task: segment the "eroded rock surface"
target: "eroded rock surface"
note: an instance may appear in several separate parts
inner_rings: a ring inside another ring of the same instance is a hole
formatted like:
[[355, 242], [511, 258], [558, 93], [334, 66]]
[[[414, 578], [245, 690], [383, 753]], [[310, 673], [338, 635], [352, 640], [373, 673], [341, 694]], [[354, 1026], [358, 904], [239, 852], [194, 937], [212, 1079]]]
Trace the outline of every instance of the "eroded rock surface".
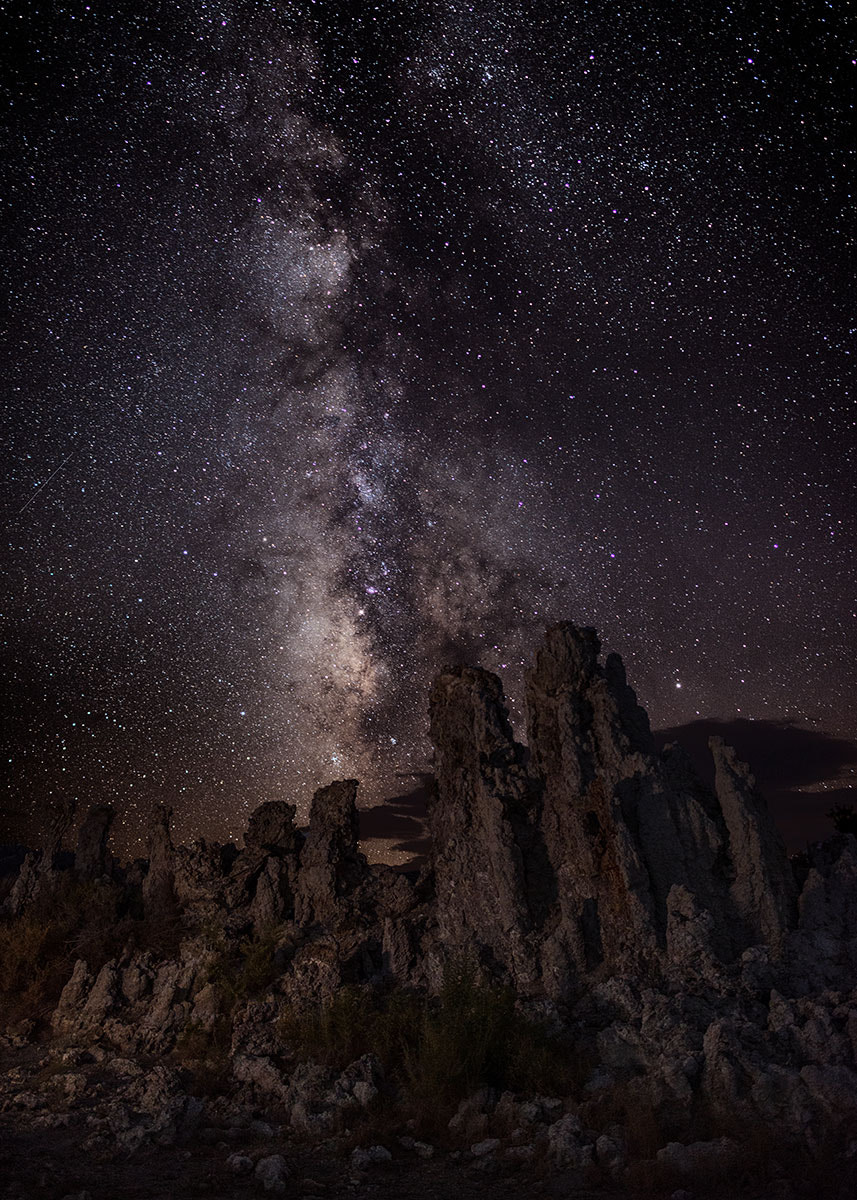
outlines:
[[[455, 953], [473, 949], [504, 967], [521, 987], [530, 985], [537, 967], [528, 938], [534, 924], [530, 906], [531, 835], [538, 802], [523, 764], [524, 749], [513, 740], [499, 678], [485, 671], [465, 667], [443, 672], [433, 684], [430, 701], [431, 736], [437, 752], [437, 796], [429, 809], [440, 940]], [[534, 891], [546, 881], [533, 879]]]
[[354, 909], [359, 889], [367, 874], [366, 858], [359, 852], [356, 802], [358, 785], [357, 780], [344, 780], [320, 789], [314, 794], [310, 811], [309, 827], [300, 858], [300, 865], [296, 881], [295, 918], [299, 924], [335, 924], [345, 920]]
[[[6, 1043], [18, 1049], [51, 1032], [58, 1053], [115, 1061], [118, 1085], [96, 1130], [124, 1153], [191, 1138], [204, 1112], [177, 1072], [139, 1066], [172, 1053], [216, 1061], [232, 1104], [278, 1106], [300, 1137], [326, 1139], [350, 1115], [387, 1103], [395, 1088], [374, 1054], [361, 1054], [345, 1068], [290, 1058], [288, 1029], [340, 996], [433, 993], [441, 989], [446, 965], [468, 964], [477, 979], [511, 986], [527, 1013], [548, 1021], [562, 1048], [577, 1044], [590, 1067], [576, 1099], [478, 1092], [449, 1123], [480, 1173], [542, 1157], [564, 1172], [600, 1170], [604, 1178], [623, 1180], [634, 1154], [630, 1131], [602, 1112], [644, 1112], [665, 1137], [651, 1166], [682, 1178], [707, 1169], [728, 1170], [736, 1155], [733, 1128], [785, 1132], [812, 1153], [848, 1155], [857, 1107], [857, 838], [842, 834], [810, 850], [797, 878], [748, 768], [720, 741], [711, 742], [716, 787], [708, 788], [677, 745], [659, 754], [618, 656], [601, 661], [596, 632], [566, 623], [548, 630], [526, 684], [527, 747], [515, 740], [499, 678], [477, 667], [448, 667], [435, 680], [428, 705], [437, 772], [430, 806], [431, 862], [418, 878], [367, 862], [358, 845], [356, 780], [337, 781], [315, 792], [306, 833], [296, 829], [293, 804], [265, 803], [251, 817], [242, 845], [173, 845], [169, 808], [161, 809], [151, 832], [148, 860], [121, 866], [108, 852], [112, 809], [95, 808], [82, 820], [74, 856], [60, 852], [73, 810], [59, 808], [46, 849], [23, 856], [2, 920], [44, 922], [54, 900], [79, 894], [98, 899], [98, 919], [116, 927], [93, 931], [83, 914], [72, 934], [74, 950], [47, 1015], [9, 1018]], [[275, 1146], [263, 1156], [235, 1155], [268, 1191], [291, 1186]], [[22, 1074], [8, 1103], [40, 1122], [46, 1102]], [[63, 1084], [72, 1098], [82, 1086], [78, 1070]], [[351, 1165], [356, 1170], [378, 1169], [364, 1154]], [[430, 1144], [406, 1135], [408, 1153]], [[706, 1131], [692, 1124], [700, 1110], [709, 1115]]]

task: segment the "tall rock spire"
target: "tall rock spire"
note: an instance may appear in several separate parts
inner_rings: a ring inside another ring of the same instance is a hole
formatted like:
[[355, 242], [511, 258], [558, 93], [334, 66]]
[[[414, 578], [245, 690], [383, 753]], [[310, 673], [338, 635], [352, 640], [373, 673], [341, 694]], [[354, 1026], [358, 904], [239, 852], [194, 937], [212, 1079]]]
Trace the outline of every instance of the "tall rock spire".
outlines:
[[768, 943], [775, 952], [781, 950], [786, 932], [795, 918], [796, 892], [794, 877], [780, 836], [769, 815], [766, 804], [756, 787], [755, 780], [748, 767], [739, 760], [734, 750], [718, 738], [711, 738], [709, 742], [715, 765], [715, 788], [728, 830], [729, 851], [734, 873], [730, 897], [751, 941]]
[[558, 922], [551, 936], [553, 963], [562, 950], [577, 973], [585, 973], [605, 962], [611, 967], [629, 966], [654, 953], [659, 940], [655, 896], [639, 838], [641, 799], [652, 790], [651, 739], [647, 718], [627, 684], [620, 659], [611, 655], [605, 669], [598, 662], [600, 643], [594, 630], [565, 623], [549, 628], [527, 680], [526, 696], [531, 767], [543, 790], [542, 828], [547, 852], [558, 882]]
[[469, 667], [449, 668], [435, 679], [430, 696], [430, 735], [436, 750], [437, 794], [428, 812], [432, 837], [439, 931], [442, 940], [451, 950], [473, 950], [509, 971], [518, 986], [525, 987], [534, 980], [535, 958], [527, 940], [533, 925], [528, 892], [537, 893], [538, 884], [528, 879], [532, 826], [533, 789], [523, 764], [524, 749], [514, 741], [500, 680], [488, 671]]

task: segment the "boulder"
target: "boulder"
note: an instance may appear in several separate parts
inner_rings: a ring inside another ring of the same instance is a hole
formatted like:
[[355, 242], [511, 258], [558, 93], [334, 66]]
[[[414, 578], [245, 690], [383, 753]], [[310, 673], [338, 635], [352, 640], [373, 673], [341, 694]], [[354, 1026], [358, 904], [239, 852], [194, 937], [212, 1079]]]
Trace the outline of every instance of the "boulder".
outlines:
[[258, 1160], [255, 1167], [254, 1176], [257, 1182], [262, 1186], [265, 1191], [280, 1194], [286, 1192], [286, 1182], [289, 1174], [286, 1162], [282, 1155], [275, 1154], [266, 1156]]

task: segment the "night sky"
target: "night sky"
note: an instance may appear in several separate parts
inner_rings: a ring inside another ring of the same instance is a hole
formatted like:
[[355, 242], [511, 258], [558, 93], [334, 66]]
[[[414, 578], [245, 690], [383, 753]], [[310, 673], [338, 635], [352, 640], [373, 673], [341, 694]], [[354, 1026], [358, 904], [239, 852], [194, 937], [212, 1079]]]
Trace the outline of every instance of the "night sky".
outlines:
[[304, 818], [313, 789], [335, 778], [359, 777], [365, 805], [414, 789], [428, 764], [427, 683], [445, 662], [475, 661], [503, 675], [519, 737], [521, 681], [545, 624], [565, 618], [597, 626], [606, 648], [618, 650], [657, 729], [736, 732], [744, 754], [759, 745], [771, 785], [791, 798], [783, 821], [792, 843], [823, 831], [830, 801], [850, 798], [857, 768], [855, 499], [853, 111], [857, 49], [847, 4], [768, 4], [758, 20], [741, 4], [433, 3], [93, 3], [4, 5], [3, 275], [12, 287], [4, 340], [3, 661], [7, 707], [6, 836], [32, 837], [57, 799], [115, 803], [119, 841], [133, 848], [156, 801], [174, 804], [178, 836], [237, 836], [258, 802], [288, 798]]

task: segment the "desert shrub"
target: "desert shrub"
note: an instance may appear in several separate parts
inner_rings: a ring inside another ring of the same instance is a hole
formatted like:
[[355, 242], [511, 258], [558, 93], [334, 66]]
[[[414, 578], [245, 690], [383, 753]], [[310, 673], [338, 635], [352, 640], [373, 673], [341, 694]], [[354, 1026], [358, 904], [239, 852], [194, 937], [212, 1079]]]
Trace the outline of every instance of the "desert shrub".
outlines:
[[56, 923], [39, 919], [33, 914], [25, 914], [0, 925], [0, 1010], [5, 1021], [41, 1016], [46, 1005], [57, 998], [71, 970], [72, 961], [67, 942], [66, 931]]
[[688, 1142], [708, 1139], [719, 1134], [711, 1124], [710, 1116], [696, 1097], [693, 1103], [674, 1106], [656, 1104], [648, 1078], [644, 1075], [622, 1080], [599, 1092], [583, 1104], [580, 1111], [581, 1119], [592, 1128], [604, 1129], [612, 1125], [620, 1125], [624, 1130], [630, 1158], [635, 1161], [652, 1159], [660, 1148], [670, 1141]]
[[116, 922], [117, 894], [115, 889], [97, 884], [77, 881], [70, 875], [62, 877], [25, 913], [0, 923], [0, 1012], [5, 1021], [43, 1017], [50, 1011], [68, 979], [76, 959], [83, 958], [91, 972], [95, 972], [121, 949], [123, 930]]
[[278, 1032], [287, 1049], [299, 1059], [310, 1059], [341, 1068], [368, 1051], [377, 1056], [408, 1107], [421, 1123], [443, 1127], [460, 1100], [484, 1086], [523, 1092], [568, 1092], [579, 1079], [573, 1055], [545, 1026], [520, 1014], [512, 990], [479, 983], [467, 966], [453, 965], [447, 970], [441, 991], [435, 998], [401, 989], [375, 994], [352, 987], [343, 988], [327, 1003], [308, 1010], [288, 1010], [279, 1021]]
[[190, 1021], [177, 1037], [173, 1051], [173, 1055], [178, 1062], [185, 1063], [204, 1059], [213, 1055], [228, 1054], [231, 1046], [232, 1024], [226, 1014], [218, 1017], [211, 1026], [205, 1026], [199, 1021]]
[[356, 988], [343, 987], [325, 1004], [287, 1008], [282, 1012], [277, 1025], [278, 1035], [290, 1054], [301, 1061], [311, 1060], [335, 1066], [343, 1066], [366, 1051], [371, 1041], [370, 1026], [377, 1015], [376, 1001]]
[[426, 1005], [417, 1039], [402, 1047], [404, 1067], [409, 1091], [418, 1102], [444, 1111], [483, 1086], [522, 1092], [565, 1092], [573, 1086], [576, 1074], [569, 1049], [552, 1036], [544, 1025], [523, 1015], [516, 1006], [514, 991], [509, 988], [480, 984], [466, 965], [452, 964], [447, 970], [437, 1003]]
[[109, 960], [118, 956], [122, 951], [131, 934], [133, 922], [129, 917], [118, 917], [121, 890], [111, 885], [70, 880], [66, 889], [61, 890], [57, 920], [68, 929], [68, 945], [72, 958], [83, 958], [91, 972], [95, 973]]
[[242, 994], [249, 997], [256, 996], [265, 991], [276, 979], [278, 972], [274, 957], [279, 938], [280, 930], [278, 925], [259, 930], [253, 937], [242, 942], [240, 947], [243, 958], [239, 979]]
[[209, 1027], [194, 1021], [188, 1023], [178, 1036], [172, 1054], [174, 1060], [189, 1071], [190, 1079], [189, 1090], [198, 1097], [211, 1097], [222, 1094], [229, 1086], [232, 1076], [231, 1057], [232, 1021], [223, 1013]]
[[255, 932], [253, 936], [242, 940], [236, 949], [230, 946], [222, 936], [212, 939], [210, 948], [214, 953], [207, 972], [208, 981], [219, 985], [229, 1009], [241, 1001], [261, 995], [276, 979], [279, 972], [274, 956], [280, 939], [281, 930], [279, 926], [271, 926]]
[[158, 960], [169, 960], [179, 956], [184, 935], [184, 931], [180, 912], [176, 911], [168, 914], [161, 913], [156, 919], [148, 916], [130, 918], [126, 924], [128, 939], [137, 950], [151, 952]]
[[341, 1068], [366, 1053], [374, 1053], [389, 1071], [401, 1061], [404, 1049], [419, 1037], [425, 1001], [415, 993], [401, 989], [385, 994], [345, 985], [325, 1004], [284, 1011], [278, 1024], [278, 1034], [291, 1054], [302, 1060], [312, 1060]]

